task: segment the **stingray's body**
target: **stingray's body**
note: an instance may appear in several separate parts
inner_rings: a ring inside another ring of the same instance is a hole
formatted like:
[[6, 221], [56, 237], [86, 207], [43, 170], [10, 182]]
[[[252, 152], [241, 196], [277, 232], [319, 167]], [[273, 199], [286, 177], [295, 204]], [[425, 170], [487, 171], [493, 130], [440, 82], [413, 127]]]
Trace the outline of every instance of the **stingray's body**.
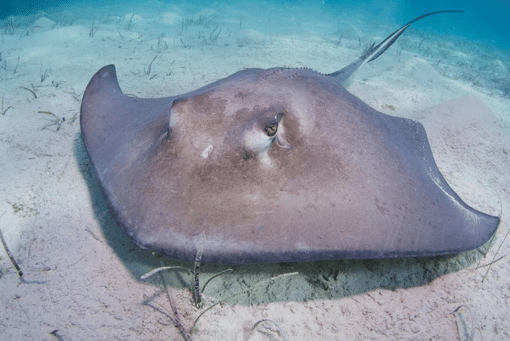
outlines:
[[[466, 205], [446, 182], [435, 164], [423, 125], [415, 121], [386, 115], [373, 109], [345, 90], [341, 84], [362, 63], [377, 54], [379, 45], [350, 66], [330, 75], [324, 75], [308, 69], [251, 69], [242, 71], [190, 93], [162, 99], [142, 99], [125, 96], [119, 88], [114, 66], [103, 67], [91, 80], [85, 92], [81, 110], [81, 121], [83, 138], [105, 196], [119, 226], [139, 245], [182, 259], [193, 260], [198, 250], [202, 252], [202, 261], [230, 263], [303, 261], [348, 258], [378, 258], [450, 254], [478, 247], [489, 239], [499, 224], [499, 218], [482, 213]], [[392, 35], [402, 33], [409, 24]]]

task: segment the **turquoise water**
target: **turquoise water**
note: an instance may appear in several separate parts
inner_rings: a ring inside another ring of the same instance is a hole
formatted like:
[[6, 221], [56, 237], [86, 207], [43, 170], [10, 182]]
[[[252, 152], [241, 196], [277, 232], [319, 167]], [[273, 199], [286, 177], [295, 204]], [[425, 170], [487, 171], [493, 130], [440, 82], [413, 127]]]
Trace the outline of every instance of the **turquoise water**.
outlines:
[[[413, 24], [390, 51], [404, 50], [415, 53], [427, 59], [442, 75], [452, 79], [466, 81], [503, 97], [510, 97], [510, 41], [507, 37], [507, 24], [510, 20], [510, 5], [508, 1], [490, 1], [486, 2], [449, 0], [439, 2], [375, 0], [361, 3], [353, 0], [341, 1], [256, 1], [248, 2], [226, 1], [204, 1], [198, 2], [170, 1], [123, 2], [81, 1], [66, 2], [53, 0], [43, 4], [39, 1], [4, 2], [0, 11], [1, 34], [16, 36], [29, 35], [33, 30], [32, 25], [38, 18], [45, 17], [53, 21], [55, 28], [72, 26], [89, 28], [92, 34], [106, 32], [136, 31], [169, 47], [168, 42], [173, 41], [173, 48], [191, 48], [205, 45], [246, 47], [246, 43], [239, 43], [239, 35], [251, 30], [252, 37], [241, 37], [247, 41], [259, 43], [283, 36], [291, 40], [298, 39], [320, 40], [325, 46], [346, 47], [359, 50], [358, 55], [373, 42], [378, 42], [407, 22], [423, 14], [434, 11], [452, 9], [465, 11], [461, 13], [441, 14], [425, 18]], [[317, 70], [323, 72], [331, 72], [351, 61], [347, 60], [328, 69]], [[281, 66], [282, 62], [272, 59], [261, 67]], [[284, 63], [284, 66], [315, 67], [309, 64], [296, 65]], [[203, 19], [213, 19], [209, 24]], [[264, 37], [257, 40], [253, 35]], [[259, 65], [242, 65], [247, 67]]]
[[[4, 19], [11, 15], [31, 15], [38, 11], [57, 12], [62, 9], [66, 9], [78, 11], [84, 8], [94, 9], [96, 15], [111, 14], [111, 8], [123, 9], [130, 9], [134, 12], [173, 6], [184, 9], [189, 8], [215, 8], [227, 10], [238, 10], [263, 9], [253, 14], [269, 17], [280, 17], [284, 19], [290, 13], [300, 12], [305, 16], [312, 16], [317, 22], [334, 21], [348, 16], [361, 17], [371, 21], [379, 21], [389, 23], [403, 23], [421, 14], [437, 10], [452, 9], [464, 10], [465, 14], [454, 17], [441, 17], [431, 18], [425, 23], [420, 23], [420, 27], [433, 27], [436, 33], [445, 34], [457, 34], [468, 39], [479, 40], [492, 43], [501, 48], [510, 49], [510, 41], [508, 37], [508, 23], [510, 19], [510, 2], [504, 0], [480, 1], [472, 0], [468, 1], [450, 0], [432, 2], [420, 1], [405, 1], [377, 0], [360, 2], [355, 0], [337, 1], [322, 0], [306, 1], [205, 1], [184, 2], [180, 1], [152, 1], [147, 3], [135, 1], [131, 2], [119, 1], [25, 1], [24, 2], [9, 0], [0, 5], [0, 19]], [[282, 21], [277, 25], [286, 25], [286, 21]]]

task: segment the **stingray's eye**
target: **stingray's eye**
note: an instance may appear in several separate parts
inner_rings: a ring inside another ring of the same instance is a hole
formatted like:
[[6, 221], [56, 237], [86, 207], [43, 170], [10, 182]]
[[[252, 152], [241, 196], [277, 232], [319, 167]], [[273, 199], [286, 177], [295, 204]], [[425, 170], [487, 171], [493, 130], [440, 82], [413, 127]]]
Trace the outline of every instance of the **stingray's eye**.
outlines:
[[284, 115], [283, 113], [278, 113], [280, 114], [276, 115], [274, 119], [270, 122], [265, 124], [265, 131], [268, 136], [271, 137], [275, 135], [278, 129], [278, 125]]
[[265, 131], [268, 136], [271, 137], [275, 135], [277, 131], [278, 127], [278, 122], [276, 121], [272, 121], [274, 122], [267, 123], [265, 126]]

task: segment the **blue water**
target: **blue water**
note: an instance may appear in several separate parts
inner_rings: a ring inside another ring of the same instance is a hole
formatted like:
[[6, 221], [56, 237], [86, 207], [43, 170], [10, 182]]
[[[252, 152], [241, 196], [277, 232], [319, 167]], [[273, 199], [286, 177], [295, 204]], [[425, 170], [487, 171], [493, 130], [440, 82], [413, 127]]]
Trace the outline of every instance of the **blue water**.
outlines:
[[267, 8], [267, 16], [275, 16], [299, 12], [304, 15], [310, 14], [317, 21], [332, 21], [342, 18], [354, 16], [375, 22], [402, 24], [422, 14], [437, 10], [452, 9], [465, 10], [464, 14], [432, 17], [416, 25], [423, 29], [427, 28], [433, 29], [435, 33], [452, 35], [453, 34], [469, 39], [489, 43], [503, 49], [510, 49], [510, 40], [508, 36], [508, 24], [510, 20], [510, 0], [492, 0], [488, 1], [470, 0], [449, 0], [435, 1], [373, 0], [369, 1], [345, 0], [338, 1], [326, 0], [288, 1], [254, 1], [250, 2], [230, 1], [196, 1], [192, 2], [170, 1], [151, 1], [147, 3], [120, 1], [62, 1], [56, 0], [44, 1], [34, 0], [28, 1], [4, 0], [0, 6], [0, 19], [4, 19], [11, 15], [29, 15], [41, 11], [54, 11], [59, 9], [86, 8], [97, 8], [99, 15], [101, 10], [113, 6], [128, 8], [136, 13], [136, 9], [145, 10], [152, 7], [170, 6], [175, 4], [179, 7], [189, 8], [194, 7], [220, 8], [225, 7], [236, 9], [249, 8], [254, 6], [258, 8]]
[[430, 29], [439, 34], [457, 34], [466, 38], [491, 42], [501, 47], [510, 48], [510, 41], [508, 33], [508, 24], [510, 20], [510, 0], [494, 0], [484, 1], [470, 0], [412, 1], [376, 0], [363, 2], [352, 0], [345, 1], [326, 1], [327, 11], [338, 13], [347, 8], [367, 14], [367, 17], [395, 23], [404, 23], [417, 16], [433, 11], [450, 9], [466, 11], [459, 15], [430, 17], [429, 20], [417, 23], [420, 27]]

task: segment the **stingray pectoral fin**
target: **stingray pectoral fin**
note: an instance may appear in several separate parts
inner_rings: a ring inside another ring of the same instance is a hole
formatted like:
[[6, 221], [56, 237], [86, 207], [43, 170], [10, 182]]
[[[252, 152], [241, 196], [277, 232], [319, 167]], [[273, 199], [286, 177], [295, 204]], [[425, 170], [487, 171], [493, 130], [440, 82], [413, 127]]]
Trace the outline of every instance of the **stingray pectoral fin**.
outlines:
[[[424, 179], [423, 186], [419, 187], [419, 181], [415, 182], [416, 187], [409, 186], [408, 191], [418, 190], [419, 194], [428, 198], [426, 207], [414, 206], [416, 210], [418, 219], [415, 219], [415, 224], [423, 225], [421, 231], [413, 227], [408, 227], [411, 232], [414, 228], [417, 233], [423, 233], [422, 237], [414, 242], [420, 243], [416, 247], [417, 252], [413, 254], [411, 250], [408, 250], [409, 254], [418, 256], [452, 254], [477, 248], [487, 242], [494, 234], [500, 223], [500, 218], [486, 214], [467, 205], [446, 181], [435, 163], [425, 130], [422, 124], [413, 120], [403, 118], [399, 118], [381, 114], [381, 118], [386, 122], [394, 143], [400, 146], [407, 156], [406, 158], [410, 164], [410, 168], [415, 179]], [[398, 187], [400, 183], [396, 182], [393, 187]], [[409, 203], [409, 207], [413, 207], [413, 203]], [[407, 246], [413, 247], [411, 242]]]
[[82, 102], [80, 119], [82, 134], [87, 150], [93, 159], [94, 163], [118, 157], [117, 153], [124, 149], [125, 144], [133, 144], [134, 142], [145, 143], [150, 139], [149, 135], [145, 137], [146, 141], [138, 141], [140, 129], [135, 129], [142, 124], [146, 127], [148, 121], [154, 121], [152, 134], [159, 135], [166, 131], [168, 126], [168, 114], [174, 98], [145, 99], [127, 96], [123, 94], [118, 82], [115, 68], [112, 64], [102, 68], [93, 76], [84, 93]]
[[155, 149], [166, 136], [168, 128], [169, 111], [174, 98], [143, 99], [124, 95], [119, 86], [115, 68], [112, 64], [100, 69], [90, 81], [84, 93], [82, 102], [80, 119], [82, 136], [84, 144], [107, 201], [121, 227], [132, 236], [130, 229], [132, 216], [122, 211], [126, 204], [122, 195], [131, 196], [136, 194], [128, 192], [129, 186], [125, 182], [126, 173], [132, 172]]

